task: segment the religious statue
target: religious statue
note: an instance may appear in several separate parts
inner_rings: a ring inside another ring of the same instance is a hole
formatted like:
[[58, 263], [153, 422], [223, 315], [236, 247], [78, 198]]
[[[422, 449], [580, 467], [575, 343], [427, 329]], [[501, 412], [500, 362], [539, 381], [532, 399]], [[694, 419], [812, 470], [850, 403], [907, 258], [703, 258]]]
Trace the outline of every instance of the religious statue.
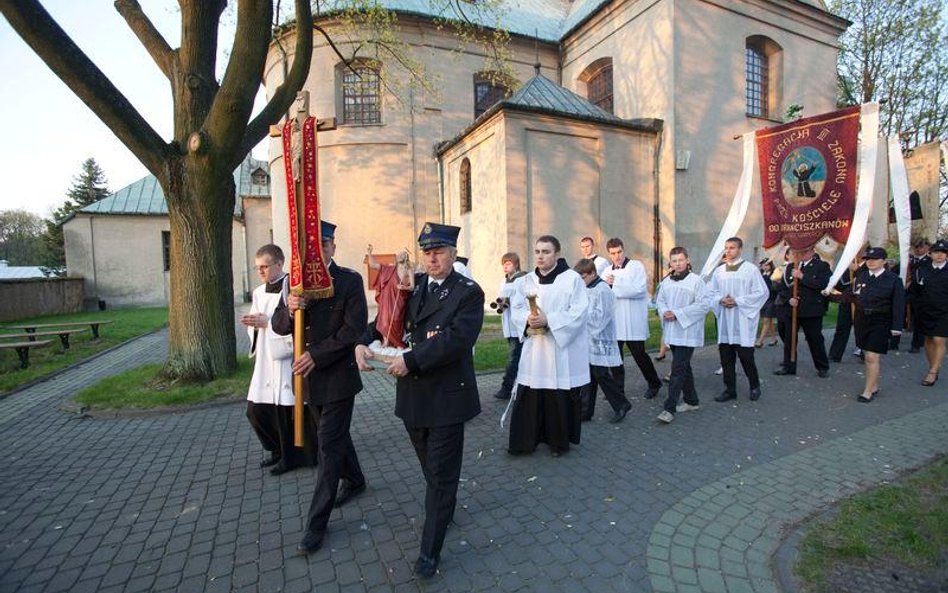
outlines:
[[377, 332], [382, 339], [374, 341], [369, 347], [377, 359], [384, 361], [403, 352], [408, 349], [404, 340], [405, 332], [405, 311], [406, 303], [414, 288], [414, 268], [407, 250], [400, 251], [396, 256], [395, 264], [380, 264], [373, 255], [373, 247], [370, 243], [367, 247], [367, 262], [369, 267], [377, 271], [376, 280], [372, 287], [376, 292], [378, 311], [375, 323]]

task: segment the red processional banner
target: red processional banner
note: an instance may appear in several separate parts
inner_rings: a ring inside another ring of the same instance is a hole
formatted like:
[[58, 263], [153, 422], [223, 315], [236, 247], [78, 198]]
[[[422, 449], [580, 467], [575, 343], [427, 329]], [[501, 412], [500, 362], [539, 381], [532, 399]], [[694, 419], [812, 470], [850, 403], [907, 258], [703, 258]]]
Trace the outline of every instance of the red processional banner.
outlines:
[[298, 160], [301, 192], [299, 196], [293, 168], [295, 157], [292, 150], [293, 122], [288, 120], [283, 127], [282, 135], [291, 245], [289, 280], [290, 292], [312, 299], [332, 297], [333, 293], [332, 279], [322, 253], [321, 222], [318, 198], [318, 169], [316, 135], [316, 117], [307, 117], [302, 126], [301, 153]]
[[855, 208], [857, 180], [857, 149], [861, 107], [856, 106], [831, 113], [806, 118], [756, 132], [756, 137], [763, 203], [764, 227], [764, 248], [770, 248], [784, 240], [793, 249], [804, 249], [814, 245], [826, 235], [840, 243], [845, 243], [849, 235]]

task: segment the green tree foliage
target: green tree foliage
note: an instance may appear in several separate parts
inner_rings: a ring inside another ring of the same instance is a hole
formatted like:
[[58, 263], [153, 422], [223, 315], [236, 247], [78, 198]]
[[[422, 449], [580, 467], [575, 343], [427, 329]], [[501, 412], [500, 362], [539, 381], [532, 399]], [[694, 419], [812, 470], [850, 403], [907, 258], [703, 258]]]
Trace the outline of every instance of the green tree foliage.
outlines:
[[65, 261], [64, 244], [62, 224], [76, 211], [109, 195], [106, 176], [94, 158], [88, 158], [81, 164], [81, 172], [74, 177], [72, 187], [68, 190], [66, 199], [62, 206], [52, 212], [52, 218], [45, 221], [46, 228], [43, 237], [45, 245], [45, 256], [43, 262], [44, 267], [52, 274], [61, 275], [65, 272]]
[[42, 262], [44, 249], [42, 236], [44, 229], [44, 222], [41, 217], [25, 210], [5, 210], [0, 212], [0, 259], [6, 260], [9, 266], [39, 266]]

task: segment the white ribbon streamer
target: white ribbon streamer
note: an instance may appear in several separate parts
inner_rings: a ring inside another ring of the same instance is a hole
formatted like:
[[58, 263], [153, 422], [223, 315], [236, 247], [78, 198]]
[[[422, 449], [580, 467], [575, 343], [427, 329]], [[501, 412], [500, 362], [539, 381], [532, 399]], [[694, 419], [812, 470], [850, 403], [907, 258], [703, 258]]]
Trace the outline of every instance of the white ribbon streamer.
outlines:
[[727, 239], [736, 235], [745, 218], [750, 200], [752, 182], [755, 163], [755, 132], [748, 132], [743, 135], [743, 170], [731, 207], [717, 238], [701, 271], [701, 276], [706, 279], [719, 262]]
[[848, 239], [831, 277], [823, 292], [828, 293], [848, 269], [849, 263], [856, 257], [863, 245], [872, 204], [875, 181], [875, 171], [878, 147], [879, 111], [879, 103], [872, 102], [863, 104], [860, 111], [860, 135], [861, 139], [858, 150], [858, 185], [854, 215]]
[[897, 137], [892, 137], [888, 139], [889, 171], [889, 176], [894, 206], [900, 255], [900, 277], [905, 281], [907, 280], [911, 231], [912, 224], [908, 180], [902, 153], [901, 145]]

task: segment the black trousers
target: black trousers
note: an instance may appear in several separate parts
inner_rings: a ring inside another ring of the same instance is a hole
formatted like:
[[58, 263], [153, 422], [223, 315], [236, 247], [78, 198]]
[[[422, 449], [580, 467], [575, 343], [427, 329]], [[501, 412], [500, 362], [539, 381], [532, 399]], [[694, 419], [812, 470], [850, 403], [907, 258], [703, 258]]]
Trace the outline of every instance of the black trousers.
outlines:
[[852, 305], [847, 303], [840, 303], [838, 313], [837, 321], [833, 339], [829, 351], [829, 356], [830, 360], [841, 360], [844, 356], [853, 324]]
[[317, 444], [314, 430], [309, 419], [308, 405], [303, 408], [306, 415], [304, 422], [304, 449], [295, 448], [294, 441], [293, 422], [294, 410], [293, 406], [282, 406], [271, 404], [259, 404], [248, 401], [246, 414], [249, 422], [264, 449], [277, 457], [286, 465], [291, 468], [301, 465], [310, 465], [317, 460]]
[[316, 476], [316, 485], [307, 517], [307, 530], [316, 532], [325, 531], [334, 505], [340, 480], [345, 480], [351, 486], [356, 487], [364, 484], [365, 480], [350, 435], [350, 427], [355, 397], [351, 397], [319, 406], [310, 405], [312, 421], [315, 425], [318, 443], [318, 453], [319, 461]]
[[[624, 347], [627, 347], [648, 385], [652, 388], [658, 388], [662, 386], [662, 382], [658, 375], [651, 359], [645, 351], [645, 341], [620, 341], [618, 343], [620, 355], [624, 358]], [[615, 368], [613, 373], [623, 394], [625, 390], [625, 372], [624, 365]]]
[[695, 387], [693, 374], [691, 366], [691, 360], [695, 347], [678, 346], [670, 345], [673, 357], [672, 361], [670, 381], [668, 389], [668, 395], [663, 406], [665, 410], [673, 414], [675, 413], [679, 398], [682, 394], [685, 402], [692, 405], [698, 405], [699, 401]]
[[755, 347], [743, 347], [739, 345], [722, 343], [719, 347], [720, 360], [723, 372], [723, 378], [727, 392], [731, 394], [736, 394], [736, 362], [738, 358], [748, 379], [750, 389], [759, 388], [760, 384], [758, 371], [755, 360]]
[[[822, 332], [822, 317], [807, 317], [798, 319], [798, 332], [802, 329], [814, 363], [817, 370], [829, 370], [829, 361], [826, 353], [824, 340]], [[778, 325], [784, 345], [783, 366], [792, 372], [796, 372], [796, 364], [791, 362], [791, 322], [789, 318], [785, 322], [781, 321]]]
[[623, 393], [622, 387], [616, 379], [613, 373], [618, 367], [609, 367], [590, 365], [591, 382], [583, 392], [581, 402], [581, 420], [586, 421], [591, 420], [594, 415], [598, 389], [600, 386], [607, 400], [615, 412], [631, 403]]
[[411, 428], [406, 423], [406, 429], [422, 468], [426, 483], [425, 508], [425, 519], [420, 550], [420, 554], [434, 558], [439, 558], [448, 526], [453, 519], [457, 498], [457, 493], [463, 457], [464, 425], [460, 423], [446, 426], [426, 428]]
[[518, 371], [519, 362], [522, 350], [522, 343], [519, 338], [513, 337], [507, 337], [508, 347], [508, 354], [506, 366], [502, 381], [502, 389], [509, 394], [512, 392]]

